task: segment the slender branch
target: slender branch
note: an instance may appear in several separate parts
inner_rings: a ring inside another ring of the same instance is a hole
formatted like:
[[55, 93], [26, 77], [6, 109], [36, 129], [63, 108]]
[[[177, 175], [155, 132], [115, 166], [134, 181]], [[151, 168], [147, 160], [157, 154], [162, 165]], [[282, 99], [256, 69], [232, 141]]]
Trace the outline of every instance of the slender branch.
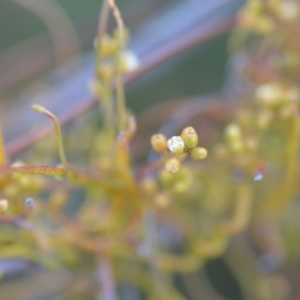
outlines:
[[66, 157], [63, 144], [61, 128], [60, 124], [56, 116], [49, 111], [43, 107], [39, 105], [34, 105], [33, 104], [32, 109], [40, 113], [42, 113], [44, 114], [52, 120], [53, 120], [55, 128], [55, 132], [57, 137], [58, 148], [60, 159], [64, 168], [65, 172], [67, 172], [67, 168], [68, 166]]
[[98, 28], [97, 37], [98, 41], [100, 41], [102, 37], [105, 33], [107, 28], [108, 19], [109, 15], [109, 7], [108, 2], [107, 0], [103, 0], [102, 7], [100, 12], [98, 24]]
[[108, 0], [108, 5], [109, 3], [110, 9], [111, 9], [116, 21], [121, 34], [124, 32], [124, 24], [123, 19], [121, 13], [119, 9], [115, 3], [115, 0]]

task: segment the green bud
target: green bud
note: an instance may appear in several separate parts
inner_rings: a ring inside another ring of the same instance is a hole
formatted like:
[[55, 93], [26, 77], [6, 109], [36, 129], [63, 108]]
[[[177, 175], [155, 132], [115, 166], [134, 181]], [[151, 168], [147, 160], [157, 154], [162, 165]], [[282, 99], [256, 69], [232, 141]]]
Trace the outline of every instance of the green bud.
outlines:
[[172, 173], [176, 173], [180, 168], [180, 161], [176, 158], [172, 158], [168, 159], [165, 163], [165, 169], [170, 172]]
[[225, 135], [226, 137], [229, 141], [240, 140], [242, 136], [240, 128], [235, 124], [233, 123], [227, 126], [225, 130]]
[[116, 55], [119, 49], [118, 44], [115, 39], [113, 39], [109, 36], [108, 35], [104, 35], [101, 39], [99, 43], [96, 40], [95, 44], [96, 48], [99, 47], [99, 54], [104, 57], [111, 57]]
[[184, 128], [181, 134], [182, 139], [185, 140], [188, 135], [191, 134], [197, 134], [195, 130], [192, 126], [191, 126]]
[[197, 160], [201, 160], [207, 157], [207, 150], [204, 148], [200, 147], [196, 147], [193, 149], [192, 150], [190, 155], [192, 159]]
[[186, 146], [191, 149], [197, 146], [198, 142], [198, 135], [194, 133], [189, 133], [191, 134], [188, 134], [184, 140]]
[[167, 141], [166, 137], [162, 134], [156, 134], [151, 137], [151, 144], [153, 148], [156, 152], [161, 153], [165, 152], [167, 149]]
[[111, 64], [105, 63], [99, 66], [97, 70], [97, 74], [100, 80], [104, 81], [105, 82], [109, 82], [113, 80], [115, 75], [115, 73], [114, 69]]

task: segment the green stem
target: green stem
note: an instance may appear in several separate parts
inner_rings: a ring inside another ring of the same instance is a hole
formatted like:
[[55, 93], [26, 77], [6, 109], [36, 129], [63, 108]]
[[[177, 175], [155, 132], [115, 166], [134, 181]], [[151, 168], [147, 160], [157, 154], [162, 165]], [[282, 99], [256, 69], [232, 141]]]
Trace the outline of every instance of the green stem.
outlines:
[[63, 144], [61, 128], [60, 124], [56, 116], [49, 111], [45, 108], [39, 105], [34, 105], [33, 104], [32, 109], [40, 113], [42, 113], [51, 119], [54, 123], [57, 140], [59, 155], [60, 159], [65, 171], [66, 174], [67, 172], [67, 166], [68, 166], [66, 157]]
[[117, 57], [117, 70], [116, 83], [117, 103], [117, 107], [118, 127], [118, 132], [124, 131], [125, 129], [124, 119], [126, 108], [125, 99], [125, 95], [123, 81], [121, 72], [121, 68], [120, 63], [121, 65], [121, 58], [119, 54]]

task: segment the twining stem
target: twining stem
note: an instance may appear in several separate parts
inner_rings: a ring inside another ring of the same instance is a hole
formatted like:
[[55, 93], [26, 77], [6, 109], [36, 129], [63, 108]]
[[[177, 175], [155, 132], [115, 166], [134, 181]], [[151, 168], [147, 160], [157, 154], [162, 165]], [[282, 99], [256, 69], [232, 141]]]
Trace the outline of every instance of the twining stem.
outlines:
[[99, 18], [98, 27], [97, 38], [99, 42], [103, 36], [104, 35], [106, 31], [108, 18], [109, 14], [109, 9], [108, 0], [103, 0], [103, 3], [101, 9]]
[[3, 132], [2, 134], [1, 121], [0, 123], [0, 166], [3, 166], [4, 165], [6, 161], [6, 157], [4, 145]]
[[118, 126], [117, 128], [118, 132], [125, 130], [125, 126], [124, 122], [125, 118], [125, 112], [126, 108], [125, 101], [125, 94], [124, 89], [121, 72], [120, 67], [120, 55], [118, 55], [117, 77], [116, 79], [117, 105], [117, 112]]
[[118, 27], [120, 31], [120, 34], [123, 34], [124, 32], [124, 24], [123, 19], [121, 13], [119, 9], [115, 3], [115, 0], [108, 0], [108, 2], [110, 9], [111, 9], [117, 23]]
[[237, 234], [244, 230], [248, 226], [250, 219], [252, 202], [253, 198], [251, 186], [246, 183], [242, 183], [237, 185], [237, 197], [236, 201], [235, 208], [232, 219], [224, 224], [221, 228], [221, 232], [231, 235]]
[[[121, 57], [120, 53], [118, 53], [116, 58], [117, 62], [116, 69], [117, 67], [116, 78], [116, 82], [117, 104], [117, 118], [118, 122], [117, 127], [118, 132], [124, 131], [125, 129], [125, 125], [124, 123], [126, 106], [125, 105], [125, 95], [122, 75], [121, 66]], [[118, 28], [118, 41], [120, 49], [122, 49], [124, 41], [124, 33], [125, 35], [124, 24], [123, 19], [121, 13], [114, 0], [108, 0], [108, 3], [116, 21]]]
[[47, 109], [40, 105], [34, 105], [33, 104], [32, 109], [40, 113], [42, 113], [46, 115], [48, 117], [53, 120], [55, 128], [55, 132], [56, 134], [58, 147], [59, 155], [61, 162], [64, 168], [65, 172], [67, 172], [67, 166], [68, 166], [66, 157], [63, 144], [61, 128], [60, 124], [56, 116], [49, 111]]

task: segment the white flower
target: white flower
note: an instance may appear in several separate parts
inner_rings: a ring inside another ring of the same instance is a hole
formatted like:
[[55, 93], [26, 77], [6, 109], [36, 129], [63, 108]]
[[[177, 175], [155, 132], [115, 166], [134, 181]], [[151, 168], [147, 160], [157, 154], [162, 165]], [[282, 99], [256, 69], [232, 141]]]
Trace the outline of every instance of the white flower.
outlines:
[[185, 144], [183, 140], [180, 136], [174, 136], [168, 140], [167, 144], [170, 151], [176, 154], [181, 154], [183, 153], [185, 148]]

